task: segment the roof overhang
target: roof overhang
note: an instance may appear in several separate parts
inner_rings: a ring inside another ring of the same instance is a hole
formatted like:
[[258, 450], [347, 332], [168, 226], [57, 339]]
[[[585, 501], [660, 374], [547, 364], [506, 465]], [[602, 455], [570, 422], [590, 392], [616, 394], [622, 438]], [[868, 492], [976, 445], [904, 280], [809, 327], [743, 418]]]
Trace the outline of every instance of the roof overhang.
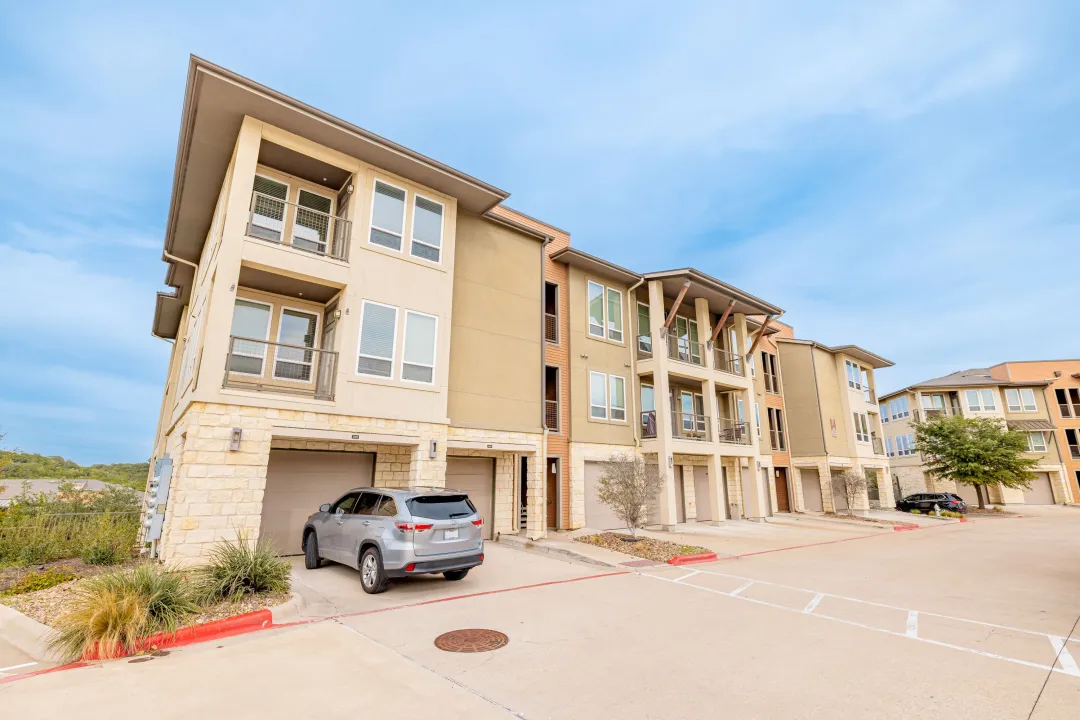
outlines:
[[1051, 421], [1043, 419], [1037, 419], [1033, 420], [1007, 420], [1007, 425], [1010, 430], [1031, 431], [1051, 431], [1055, 430], [1055, 426]]
[[750, 315], [783, 315], [783, 309], [754, 296], [715, 278], [692, 268], [685, 269], [648, 273], [643, 276], [646, 281], [658, 280], [662, 282], [665, 296], [677, 296], [688, 280], [691, 284], [683, 302], [691, 302], [699, 297], [708, 300], [711, 308], [725, 308], [733, 299], [735, 303], [732, 312]]
[[830, 353], [847, 355], [874, 369], [891, 367], [895, 364], [887, 359], [855, 345], [829, 346], [811, 340], [784, 338], [777, 338], [775, 342], [780, 343], [800, 344], [814, 347]]
[[[171, 197], [164, 241], [164, 253], [193, 263], [199, 260], [215, 206], [244, 116], [249, 116], [457, 199], [460, 208], [483, 215], [509, 196], [506, 192], [448, 166], [200, 58], [191, 55], [180, 128]], [[154, 335], [175, 338], [180, 316], [190, 294], [193, 268], [162, 257], [169, 263], [165, 283], [176, 290], [158, 294], [154, 320]]]
[[576, 267], [593, 274], [618, 280], [631, 285], [641, 280], [641, 276], [632, 271], [571, 247], [568, 247], [550, 255], [553, 261]]

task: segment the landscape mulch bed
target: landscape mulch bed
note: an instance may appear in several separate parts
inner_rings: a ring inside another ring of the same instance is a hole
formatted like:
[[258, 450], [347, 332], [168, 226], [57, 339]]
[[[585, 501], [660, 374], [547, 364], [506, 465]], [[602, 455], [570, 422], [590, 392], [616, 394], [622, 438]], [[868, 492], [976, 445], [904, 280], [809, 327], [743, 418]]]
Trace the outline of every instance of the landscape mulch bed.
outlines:
[[71, 558], [36, 564], [0, 567], [0, 596], [28, 574], [53, 569], [61, 571], [68, 571], [77, 577], [82, 578], [127, 567], [131, 567], [139, 563], [140, 559], [134, 558], [122, 564], [110, 565], [88, 565], [78, 558]]
[[630, 536], [625, 534], [609, 532], [577, 537], [575, 541], [659, 562], [666, 562], [677, 556], [689, 555], [712, 552], [708, 549], [700, 546], [687, 545], [641, 536], [634, 542], [628, 541]]
[[1009, 512], [997, 509], [984, 508], [986, 509], [975, 508], [968, 506], [968, 515], [980, 515], [998, 517], [1013, 517], [1017, 516], [1017, 513]]

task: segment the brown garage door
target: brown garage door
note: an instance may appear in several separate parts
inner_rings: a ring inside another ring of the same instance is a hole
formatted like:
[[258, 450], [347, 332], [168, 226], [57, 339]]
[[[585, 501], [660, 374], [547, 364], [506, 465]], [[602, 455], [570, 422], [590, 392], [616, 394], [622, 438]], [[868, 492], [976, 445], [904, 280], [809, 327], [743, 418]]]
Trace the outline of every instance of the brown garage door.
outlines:
[[805, 510], [822, 512], [823, 510], [819, 473], [817, 469], [801, 469], [801, 483], [803, 491], [804, 503]]
[[272, 450], [269, 459], [259, 538], [271, 540], [279, 552], [286, 554], [301, 554], [301, 531], [308, 516], [317, 510], [321, 504], [333, 502], [348, 490], [357, 487], [371, 487], [373, 477], [374, 455], [369, 453], [284, 450]]
[[707, 522], [712, 520], [710, 504], [708, 466], [696, 466], [694, 469], [694, 479], [696, 518], [698, 522]]
[[610, 530], [625, 529], [625, 523], [620, 520], [611, 508], [601, 503], [595, 494], [604, 471], [602, 462], [585, 462], [585, 521], [586, 527], [596, 530]]
[[1029, 490], [1023, 492], [1025, 504], [1034, 505], [1050, 505], [1054, 504], [1054, 500], [1053, 493], [1048, 473], [1042, 472], [1037, 472], [1035, 478], [1031, 481]]
[[956, 494], [964, 500], [970, 507], [977, 508], [979, 505], [977, 490], [974, 486], [960, 483], [956, 483]]
[[483, 519], [483, 539], [491, 539], [493, 535], [494, 513], [493, 514], [495, 481], [494, 476], [494, 458], [475, 458], [447, 457], [445, 487], [466, 492]]

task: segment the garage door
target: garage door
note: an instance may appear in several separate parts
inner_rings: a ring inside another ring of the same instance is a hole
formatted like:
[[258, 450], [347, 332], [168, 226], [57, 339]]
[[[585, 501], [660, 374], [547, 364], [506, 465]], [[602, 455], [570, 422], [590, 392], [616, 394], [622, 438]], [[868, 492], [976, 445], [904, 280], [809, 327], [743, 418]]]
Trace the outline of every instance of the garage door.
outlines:
[[979, 505], [977, 490], [974, 486], [960, 483], [956, 483], [956, 494], [960, 496], [970, 507], [977, 508]]
[[697, 522], [707, 522], [712, 520], [711, 511], [708, 466], [698, 466], [694, 468], [694, 482], [695, 494], [696, 516]]
[[612, 530], [625, 529], [625, 523], [618, 519], [613, 510], [599, 501], [596, 493], [599, 483], [604, 471], [602, 462], [585, 462], [585, 521], [586, 527], [597, 530]]
[[272, 450], [269, 460], [259, 537], [271, 540], [280, 553], [301, 554], [301, 534], [305, 521], [321, 504], [333, 502], [350, 489], [357, 487], [371, 487], [373, 477], [374, 455], [369, 453]]
[[463, 458], [447, 457], [445, 487], [466, 492], [483, 519], [483, 539], [491, 539], [493, 535], [494, 513], [494, 458]]
[[804, 505], [805, 509], [809, 511], [823, 511], [819, 473], [817, 469], [801, 469], [801, 483], [803, 491]]
[[1023, 492], [1025, 504], [1034, 505], [1050, 505], [1054, 504], [1054, 500], [1053, 493], [1048, 473], [1043, 472], [1039, 472], [1031, 482], [1029, 490]]

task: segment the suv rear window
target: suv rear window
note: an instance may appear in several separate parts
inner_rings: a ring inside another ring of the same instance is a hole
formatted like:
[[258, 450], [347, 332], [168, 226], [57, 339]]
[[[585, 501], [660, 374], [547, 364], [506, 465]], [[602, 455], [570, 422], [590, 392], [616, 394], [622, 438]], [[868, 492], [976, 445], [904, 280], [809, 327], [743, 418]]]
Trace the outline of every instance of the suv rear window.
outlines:
[[466, 517], [476, 512], [476, 508], [466, 495], [444, 495], [438, 496], [420, 497], [409, 499], [406, 503], [412, 515], [433, 520], [443, 520]]

